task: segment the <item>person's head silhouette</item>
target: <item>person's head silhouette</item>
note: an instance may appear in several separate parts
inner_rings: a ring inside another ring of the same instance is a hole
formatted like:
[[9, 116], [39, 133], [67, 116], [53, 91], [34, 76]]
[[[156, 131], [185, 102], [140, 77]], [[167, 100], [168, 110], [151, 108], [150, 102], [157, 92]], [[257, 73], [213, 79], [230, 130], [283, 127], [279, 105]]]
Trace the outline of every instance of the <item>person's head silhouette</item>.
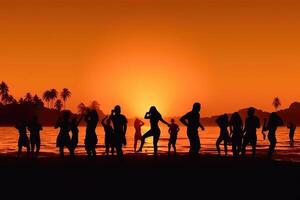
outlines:
[[174, 124], [175, 122], [175, 120], [173, 119], [171, 119], [171, 124]]
[[193, 108], [192, 111], [195, 112], [200, 112], [201, 108], [201, 104], [198, 102], [197, 102], [193, 104]]
[[155, 106], [151, 106], [149, 112], [152, 116], [153, 115], [157, 114], [158, 111], [157, 110]]
[[121, 107], [118, 105], [116, 105], [114, 109], [115, 114], [120, 114], [121, 112]]
[[248, 109], [248, 115], [249, 117], [254, 116], [255, 112], [255, 108], [251, 107]]

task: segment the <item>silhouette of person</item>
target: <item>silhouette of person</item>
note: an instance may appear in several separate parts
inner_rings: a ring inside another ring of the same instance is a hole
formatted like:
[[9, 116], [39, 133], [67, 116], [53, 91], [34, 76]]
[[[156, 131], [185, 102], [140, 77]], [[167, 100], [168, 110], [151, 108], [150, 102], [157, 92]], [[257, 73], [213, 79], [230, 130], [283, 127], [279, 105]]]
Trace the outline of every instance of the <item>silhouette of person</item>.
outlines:
[[183, 123], [186, 127], [187, 125], [187, 135], [189, 139], [190, 145], [189, 155], [198, 155], [201, 147], [200, 140], [198, 133], [198, 128], [200, 127], [203, 131], [205, 130], [204, 126], [200, 123], [200, 115], [199, 113], [201, 109], [201, 104], [197, 102], [198, 103], [194, 103], [192, 111], [189, 112], [180, 118], [181, 123]]
[[18, 131], [19, 133], [18, 144], [18, 148], [17, 157], [20, 157], [22, 152], [22, 147], [26, 147], [27, 151], [27, 157], [29, 157], [30, 152], [29, 139], [27, 135], [26, 122], [24, 120], [20, 120], [16, 123], [15, 127]]
[[75, 150], [78, 144], [78, 139], [79, 129], [78, 127], [82, 119], [82, 117], [78, 118], [80, 119], [78, 121], [76, 116], [74, 116], [71, 121], [70, 128], [72, 135], [70, 143], [70, 154], [71, 156], [75, 156]]
[[58, 134], [57, 138], [56, 145], [59, 149], [60, 155], [60, 157], [64, 157], [64, 150], [65, 146], [70, 152], [71, 155], [70, 146], [70, 137], [69, 133], [71, 126], [69, 121], [70, 119], [70, 111], [64, 111], [62, 114], [62, 118], [60, 117], [56, 123], [54, 127], [55, 129], [60, 128], [59, 134]]
[[236, 112], [231, 116], [230, 123], [230, 131], [232, 139], [232, 148], [233, 156], [239, 156], [242, 148], [243, 130], [243, 121], [241, 117], [238, 112]]
[[221, 155], [220, 146], [220, 144], [223, 140], [224, 142], [224, 149], [226, 157], [227, 155], [227, 145], [229, 138], [229, 134], [228, 130], [229, 124], [229, 118], [227, 114], [223, 114], [225, 115], [222, 115], [216, 119], [216, 122], [220, 129], [220, 134], [216, 142], [217, 152], [218, 150], [218, 155]]
[[113, 110], [112, 109], [111, 115], [109, 119], [112, 121], [114, 129], [114, 141], [116, 150], [119, 157], [123, 156], [122, 146], [123, 144], [126, 145], [126, 137], [127, 125], [127, 121], [126, 117], [122, 114], [121, 113], [121, 107], [118, 105], [117, 104]]
[[106, 116], [102, 119], [101, 123], [104, 129], [105, 133], [105, 141], [106, 155], [109, 155], [109, 151], [111, 147], [111, 152], [113, 156], [114, 154], [114, 141], [113, 143], [114, 136], [113, 129], [111, 125], [111, 121], [108, 116]]
[[267, 123], [263, 128], [264, 131], [269, 131], [268, 134], [268, 139], [270, 143], [268, 154], [268, 157], [271, 158], [274, 152], [276, 145], [277, 142], [276, 137], [276, 133], [278, 126], [282, 126], [284, 124], [282, 119], [280, 117], [276, 112], [272, 112], [269, 117], [269, 119]]
[[[37, 116], [34, 116], [31, 121], [29, 121], [28, 125], [28, 129], [30, 133], [30, 137], [31, 151], [32, 157], [38, 157], [38, 156], [40, 149], [40, 142], [41, 144], [40, 137], [40, 131], [43, 130], [42, 126], [38, 121], [38, 120]], [[35, 150], [36, 148], [36, 152]]]
[[142, 139], [141, 128], [144, 124], [144, 122], [138, 119], [135, 119], [134, 126], [135, 130], [134, 141], [134, 152], [136, 152], [137, 144], [138, 140], [141, 140]]
[[96, 132], [97, 125], [99, 121], [99, 119], [97, 111], [94, 109], [90, 110], [87, 110], [87, 112], [84, 118], [85, 122], [87, 123], [85, 139], [85, 147], [88, 157], [96, 157], [96, 146], [98, 142], [98, 140]]
[[245, 156], [246, 152], [246, 148], [249, 143], [252, 147], [252, 156], [255, 157], [256, 151], [257, 136], [256, 133], [258, 128], [259, 130], [260, 126], [260, 122], [258, 117], [256, 116], [255, 115], [255, 109], [252, 107], [251, 106], [248, 110], [248, 115], [245, 122], [244, 135], [242, 147], [242, 155]]
[[171, 146], [173, 146], [174, 151], [174, 155], [176, 155], [176, 146], [177, 136], [180, 129], [178, 125], [176, 124], [174, 119], [171, 119], [171, 124], [170, 124], [168, 132], [169, 132], [170, 136], [168, 146], [168, 154], [170, 154]]
[[295, 124], [291, 122], [287, 127], [289, 130], [289, 135], [290, 143], [290, 147], [294, 147], [294, 136], [296, 128], [296, 125]]
[[159, 140], [160, 134], [160, 129], [158, 125], [159, 121], [160, 121], [169, 126], [170, 126], [162, 117], [160, 113], [157, 110], [155, 106], [151, 106], [149, 112], [146, 113], [144, 118], [150, 120], [150, 130], [147, 132], [142, 136], [141, 145], [138, 151], [139, 152], [141, 152], [145, 142], [145, 139], [149, 137], [153, 136], [153, 142], [154, 152], [154, 156], [158, 155], [157, 154], [158, 147], [157, 146]]

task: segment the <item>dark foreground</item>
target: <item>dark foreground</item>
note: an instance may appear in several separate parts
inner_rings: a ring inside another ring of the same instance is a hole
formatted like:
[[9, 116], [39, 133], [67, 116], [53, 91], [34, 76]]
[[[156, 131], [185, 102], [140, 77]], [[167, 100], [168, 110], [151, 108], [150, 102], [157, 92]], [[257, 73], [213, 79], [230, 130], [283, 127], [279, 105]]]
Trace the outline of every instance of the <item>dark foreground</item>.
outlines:
[[47, 198], [60, 199], [64, 198], [69, 199], [73, 197], [86, 199], [94, 197], [98, 199], [137, 199], [153, 198], [158, 199], [169, 199], [173, 198], [192, 199], [222, 198], [226, 199], [265, 198], [293, 198], [300, 197], [300, 165], [295, 163], [281, 162], [259, 159], [237, 159], [205, 155], [193, 158], [183, 155], [175, 157], [160, 156], [156, 158], [144, 155], [125, 155], [122, 160], [115, 157], [108, 157], [100, 156], [94, 159], [83, 157], [61, 159], [56, 157], [46, 157], [36, 160], [18, 159], [9, 156], [0, 157], [0, 178], [2, 195], [7, 194], [13, 197], [18, 196], [27, 199], [40, 199]]

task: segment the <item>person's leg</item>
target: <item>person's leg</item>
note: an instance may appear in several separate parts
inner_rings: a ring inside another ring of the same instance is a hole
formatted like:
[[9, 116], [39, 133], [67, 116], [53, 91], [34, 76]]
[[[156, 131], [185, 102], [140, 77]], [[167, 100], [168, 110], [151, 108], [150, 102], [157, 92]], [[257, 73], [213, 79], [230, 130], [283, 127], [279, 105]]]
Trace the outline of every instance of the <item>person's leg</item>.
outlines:
[[111, 141], [107, 135], [105, 135], [105, 154], [108, 155], [109, 155], [109, 152]]
[[31, 151], [31, 156], [34, 157], [35, 145], [35, 141], [32, 137], [30, 141]]
[[141, 145], [138, 151], [136, 152], [141, 152], [145, 142], [145, 139], [149, 137], [153, 136], [153, 132], [151, 128], [150, 130], [143, 135], [141, 141]]
[[198, 155], [201, 147], [200, 140], [198, 133], [195, 133], [194, 139], [195, 141], [195, 145], [194, 143], [195, 149], [195, 155]]
[[228, 138], [224, 138], [224, 149], [225, 155], [226, 157], [228, 152], [227, 151]]
[[177, 152], [176, 151], [176, 140], [175, 140], [172, 145], [174, 150], [174, 154], [175, 156]]
[[36, 155], [34, 156], [38, 157], [40, 149], [40, 138], [37, 138], [36, 145]]
[[271, 135], [273, 136], [269, 136], [270, 145], [269, 148], [268, 157], [271, 158], [274, 152], [276, 145], [276, 141], [277, 143], [275, 135]]
[[60, 157], [64, 157], [64, 146], [61, 146], [59, 147]]
[[18, 150], [17, 155], [18, 159], [21, 155], [22, 151], [22, 145], [18, 145]]
[[232, 136], [232, 152], [234, 157], [238, 156], [237, 155], [237, 141], [235, 136]]
[[217, 149], [218, 155], [221, 155], [220, 148], [220, 143], [222, 142], [222, 138], [220, 135], [217, 139], [216, 143], [216, 147]]
[[252, 137], [250, 141], [252, 148], [252, 157], [254, 158], [256, 155], [256, 148], [257, 138], [256, 137]]
[[168, 154], [170, 154], [171, 144], [171, 139], [169, 139], [168, 146]]
[[245, 156], [246, 154], [246, 148], [250, 141], [248, 136], [244, 137], [244, 139], [242, 145], [242, 149], [241, 150], [242, 156]]
[[157, 156], [158, 148], [158, 143], [160, 135], [159, 131], [158, 133], [157, 131], [153, 136], [153, 140], [154, 152], [154, 156]]
[[134, 152], [136, 152], [137, 144], [138, 139], [135, 135], [134, 140]]

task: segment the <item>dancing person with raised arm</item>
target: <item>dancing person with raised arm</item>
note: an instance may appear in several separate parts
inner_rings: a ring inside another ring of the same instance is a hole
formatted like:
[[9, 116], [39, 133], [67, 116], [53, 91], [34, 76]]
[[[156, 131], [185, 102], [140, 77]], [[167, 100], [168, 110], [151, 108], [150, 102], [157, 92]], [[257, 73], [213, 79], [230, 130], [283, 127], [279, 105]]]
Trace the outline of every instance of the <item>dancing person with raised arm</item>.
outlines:
[[163, 119], [161, 115], [158, 111], [155, 106], [151, 106], [149, 112], [146, 113], [144, 118], [150, 120], [150, 130], [143, 135], [142, 138], [141, 145], [138, 151], [139, 152], [141, 152], [145, 142], [145, 139], [149, 137], [153, 137], [154, 156], [157, 156], [158, 146], [157, 146], [159, 139], [161, 131], [158, 125], [159, 121], [160, 121], [169, 126], [168, 122], [167, 122]]
[[192, 111], [189, 112], [180, 118], [181, 123], [183, 123], [186, 127], [187, 125], [187, 135], [189, 139], [190, 145], [189, 155], [198, 155], [201, 147], [200, 140], [198, 133], [198, 129], [199, 127], [204, 131], [205, 129], [203, 125], [201, 124], [200, 120], [200, 116], [201, 104], [197, 102], [193, 105]]
[[137, 144], [138, 140], [141, 140], [142, 138], [141, 128], [144, 124], [144, 122], [136, 118], [134, 124], [135, 131], [134, 140], [134, 152], [136, 152]]
[[105, 135], [105, 146], [106, 152], [105, 150], [106, 155], [109, 155], [110, 148], [111, 148], [111, 152], [113, 156], [114, 154], [114, 141], [113, 143], [114, 136], [113, 129], [111, 125], [111, 121], [109, 117], [110, 116], [106, 116], [102, 119], [101, 123], [104, 129]]
[[70, 115], [71, 115], [70, 111], [64, 111], [62, 114], [62, 118], [59, 118], [57, 122], [54, 127], [55, 129], [60, 128], [59, 134], [58, 134], [57, 138], [56, 145], [59, 149], [60, 155], [60, 157], [64, 157], [64, 150], [65, 146], [70, 152], [71, 155], [70, 146], [70, 137], [69, 133], [70, 129]]
[[176, 144], [178, 133], [180, 130], [179, 126], [176, 124], [174, 119], [171, 119], [171, 124], [170, 124], [168, 132], [170, 136], [168, 146], [168, 154], [170, 155], [171, 146], [173, 147], [174, 151], [174, 155], [176, 155]]
[[41, 142], [40, 137], [40, 131], [44, 130], [43, 129], [42, 126], [38, 121], [38, 117], [36, 116], [34, 116], [31, 121], [29, 121], [28, 125], [28, 129], [30, 133], [30, 139], [31, 151], [32, 157], [33, 157], [37, 158], [39, 154]]
[[87, 110], [84, 119], [87, 125], [86, 130], [85, 141], [85, 147], [88, 157], [96, 157], [97, 153], [96, 152], [96, 146], [98, 142], [97, 133], [96, 135], [96, 130], [99, 119], [97, 111], [94, 109], [90, 110]]
[[242, 147], [242, 155], [245, 156], [246, 154], [246, 148], [249, 143], [252, 147], [252, 157], [255, 157], [256, 153], [257, 135], [257, 129], [261, 128], [260, 127], [260, 121], [258, 117], [256, 116], [255, 115], [255, 108], [251, 107], [250, 106], [247, 113], [248, 115], [245, 122], [244, 135]]
[[224, 150], [226, 157], [227, 155], [227, 144], [229, 140], [229, 134], [228, 129], [229, 123], [229, 119], [227, 114], [224, 114], [217, 118], [216, 122], [220, 129], [220, 134], [216, 142], [217, 152], [218, 150], [218, 155], [221, 155], [220, 144], [223, 140], [224, 144]]
[[113, 109], [109, 118], [112, 121], [114, 130], [114, 145], [116, 149], [118, 157], [122, 157], [123, 155], [122, 145], [126, 145], [126, 137], [127, 125], [127, 121], [126, 117], [122, 114], [121, 113], [121, 107], [118, 105], [116, 105], [114, 109]]
[[78, 120], [76, 116], [75, 115], [71, 121], [70, 129], [72, 134], [70, 145], [70, 150], [71, 156], [75, 156], [75, 150], [78, 144], [78, 139], [79, 129], [78, 127], [83, 117], [82, 115]]
[[290, 143], [290, 147], [294, 147], [294, 136], [296, 128], [296, 125], [295, 124], [291, 122], [292, 123], [289, 123], [287, 127], [289, 130], [289, 135]]
[[284, 125], [283, 121], [280, 117], [276, 112], [274, 112], [270, 114], [267, 124], [263, 127], [264, 132], [265, 131], [269, 131], [268, 134], [268, 139], [270, 143], [269, 148], [268, 154], [268, 158], [271, 158], [275, 150], [276, 144], [277, 143], [276, 134], [277, 128]]
[[242, 148], [243, 132], [243, 121], [239, 113], [238, 112], [234, 112], [230, 119], [230, 131], [232, 144], [232, 148], [233, 156], [235, 157], [239, 156]]
[[15, 127], [18, 131], [19, 133], [18, 144], [18, 148], [17, 157], [19, 158], [21, 155], [22, 151], [22, 147], [26, 147], [27, 151], [27, 156], [29, 159], [30, 152], [29, 139], [27, 135], [27, 131], [26, 127], [27, 125], [25, 121], [26, 120], [20, 120], [16, 123]]

